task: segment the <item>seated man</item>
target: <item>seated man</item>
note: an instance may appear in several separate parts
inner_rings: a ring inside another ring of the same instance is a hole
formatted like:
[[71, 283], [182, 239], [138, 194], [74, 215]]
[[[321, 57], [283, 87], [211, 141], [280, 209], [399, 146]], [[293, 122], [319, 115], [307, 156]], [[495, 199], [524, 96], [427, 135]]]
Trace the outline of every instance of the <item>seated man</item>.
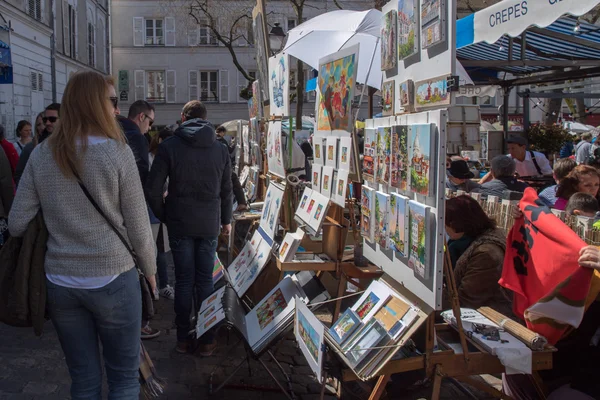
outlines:
[[447, 169], [447, 175], [446, 188], [450, 189], [454, 191], [461, 190], [469, 193], [475, 189], [480, 187], [480, 185], [470, 180], [475, 176], [470, 170], [466, 161], [462, 160], [450, 161], [450, 165]]
[[563, 180], [577, 165], [573, 159], [569, 158], [561, 158], [555, 162], [553, 170], [553, 175], [556, 185], [551, 186], [546, 188], [539, 193], [539, 198], [549, 207], [554, 207], [555, 203], [557, 199], [556, 195], [556, 191], [561, 180]]
[[473, 190], [474, 193], [480, 193], [484, 196], [488, 196], [491, 195], [501, 197], [504, 191], [508, 190], [510, 191], [523, 192], [529, 186], [525, 183], [519, 181], [514, 177], [516, 165], [515, 161], [510, 156], [500, 155], [491, 160], [491, 174], [494, 179], [481, 185], [480, 188]]

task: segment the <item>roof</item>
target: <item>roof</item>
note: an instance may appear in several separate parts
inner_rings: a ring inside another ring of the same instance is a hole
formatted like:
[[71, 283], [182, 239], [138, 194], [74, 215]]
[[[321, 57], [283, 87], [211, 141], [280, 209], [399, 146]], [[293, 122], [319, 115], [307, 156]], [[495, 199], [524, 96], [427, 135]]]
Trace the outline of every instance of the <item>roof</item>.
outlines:
[[[507, 72], [517, 75], [521, 75], [557, 69], [563, 69], [570, 66], [590, 67], [591, 66], [600, 67], [600, 27], [580, 21], [573, 17], [562, 17], [545, 28], [531, 27], [525, 31], [520, 37], [510, 38], [506, 35], [502, 36], [496, 43], [492, 44], [481, 42], [457, 49], [457, 57], [466, 68], [483, 68]], [[520, 58], [524, 39], [525, 47], [524, 61]], [[509, 52], [512, 52], [512, 57], [509, 61]], [[575, 29], [579, 23], [579, 30]]]

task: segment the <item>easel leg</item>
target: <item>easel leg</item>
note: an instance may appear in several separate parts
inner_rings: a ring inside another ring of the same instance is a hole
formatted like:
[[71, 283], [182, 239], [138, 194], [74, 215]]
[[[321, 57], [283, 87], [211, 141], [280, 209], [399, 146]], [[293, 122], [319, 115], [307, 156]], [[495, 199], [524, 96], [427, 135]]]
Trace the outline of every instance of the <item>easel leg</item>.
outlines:
[[[346, 276], [344, 273], [340, 273], [340, 277], [338, 286], [338, 290], [337, 297], [340, 298], [344, 296], [346, 292], [347, 280]], [[333, 316], [333, 321], [337, 321], [338, 318], [341, 311], [341, 305], [342, 299], [338, 299], [335, 304], [335, 308]]]
[[441, 366], [438, 364], [436, 364], [434, 371], [433, 385], [432, 394], [431, 400], [439, 400], [440, 396], [442, 379], [442, 375]]
[[322, 380], [323, 379], [320, 395], [320, 400], [323, 400], [324, 398], [325, 391], [326, 387], [327, 378], [327, 374], [325, 371], [323, 374]]
[[259, 363], [260, 362], [263, 367], [271, 377], [276, 384], [284, 395], [290, 400], [295, 400], [295, 397], [292, 392], [291, 397], [290, 395], [281, 384], [279, 381], [273, 374], [264, 361], [260, 358], [258, 358]]
[[391, 377], [391, 375], [381, 375], [378, 379], [376, 384], [370, 396], [369, 395], [369, 400], [379, 400], [385, 389], [385, 388]]

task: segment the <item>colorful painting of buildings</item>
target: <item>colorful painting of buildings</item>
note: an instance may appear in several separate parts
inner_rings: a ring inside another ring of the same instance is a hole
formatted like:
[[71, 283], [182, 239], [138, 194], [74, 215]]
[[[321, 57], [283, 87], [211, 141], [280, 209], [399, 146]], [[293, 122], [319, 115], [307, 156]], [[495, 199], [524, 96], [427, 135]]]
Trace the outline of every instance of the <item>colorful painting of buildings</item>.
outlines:
[[414, 54], [418, 51], [417, 36], [416, 34], [417, 30], [417, 15], [415, 11], [415, 4], [416, 0], [398, 0], [398, 57], [402, 60]]
[[418, 82], [415, 86], [415, 105], [417, 109], [449, 105], [451, 96], [447, 89], [447, 83], [446, 76], [425, 81]]
[[430, 177], [431, 168], [431, 135], [432, 131], [430, 123], [429, 124], [413, 125], [410, 132], [410, 141], [412, 146], [410, 152], [410, 186], [412, 191], [421, 194], [429, 196], [430, 194], [431, 175]]

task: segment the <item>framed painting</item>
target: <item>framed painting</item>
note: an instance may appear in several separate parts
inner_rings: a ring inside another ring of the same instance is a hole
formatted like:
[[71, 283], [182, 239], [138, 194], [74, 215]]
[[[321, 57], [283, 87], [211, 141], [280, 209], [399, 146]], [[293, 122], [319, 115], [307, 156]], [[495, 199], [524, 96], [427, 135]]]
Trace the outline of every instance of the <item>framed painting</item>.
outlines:
[[381, 90], [382, 98], [382, 116], [390, 116], [394, 114], [394, 92], [395, 80], [388, 80], [390, 81], [383, 82]]
[[359, 46], [355, 45], [323, 58], [319, 60], [318, 93], [318, 97], [316, 103], [317, 127], [317, 131], [323, 131], [328, 132], [335, 131], [352, 132], [353, 126], [352, 104], [356, 82], [356, 75], [358, 66]]
[[288, 116], [290, 104], [289, 99], [289, 56], [281, 53], [269, 59], [269, 81], [270, 103], [270, 114], [273, 116]]
[[448, 90], [447, 83], [447, 76], [443, 76], [422, 81], [415, 82], [414, 97], [414, 105], [417, 111], [433, 108], [444, 107], [451, 105], [451, 94]]
[[397, 38], [397, 14], [395, 10], [391, 10], [383, 15], [381, 27], [381, 70], [384, 71], [389, 70], [396, 67], [398, 58], [396, 42]]
[[418, 27], [417, 23], [418, 17], [418, 0], [398, 0], [398, 16], [397, 20], [398, 30], [398, 58], [401, 60], [405, 59], [415, 54], [419, 51], [418, 34]]

